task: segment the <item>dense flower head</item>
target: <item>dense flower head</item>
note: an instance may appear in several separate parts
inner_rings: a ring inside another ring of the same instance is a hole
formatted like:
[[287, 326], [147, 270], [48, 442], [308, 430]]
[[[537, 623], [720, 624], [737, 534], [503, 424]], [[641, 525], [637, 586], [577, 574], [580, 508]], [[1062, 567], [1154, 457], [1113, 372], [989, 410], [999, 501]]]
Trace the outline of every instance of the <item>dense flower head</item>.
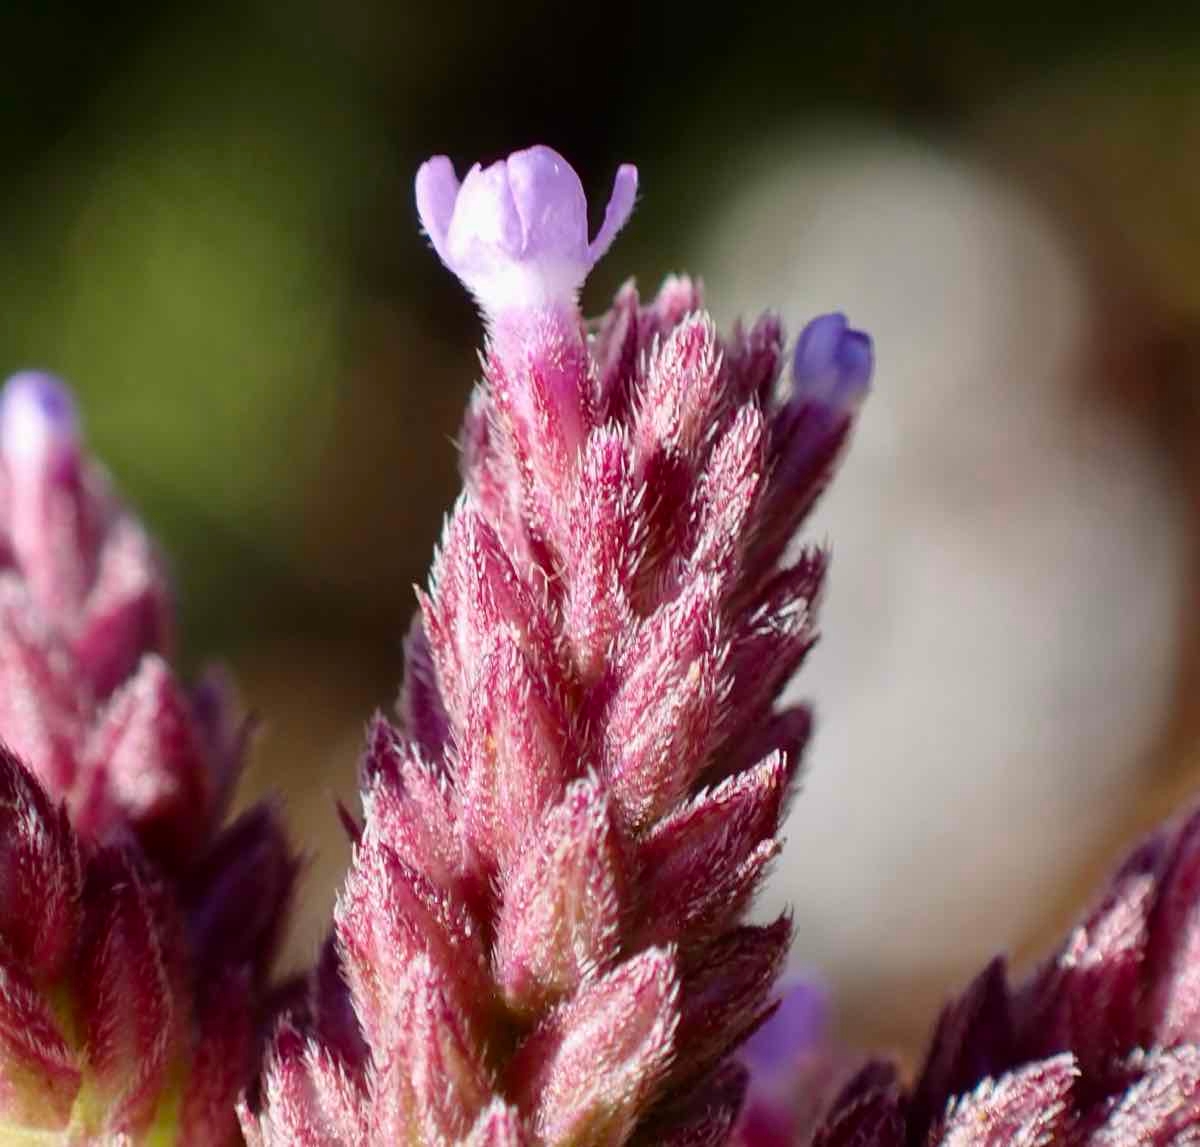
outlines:
[[266, 1015], [270, 967], [296, 872], [276, 811], [269, 804], [250, 810], [222, 829], [247, 730], [224, 676], [211, 672], [193, 688], [180, 683], [169, 662], [172, 613], [167, 581], [150, 539], [85, 450], [73, 399], [60, 381], [28, 371], [10, 378], [0, 394], [0, 743], [0, 1010], [0, 1130], [22, 1142], [220, 1144], [236, 1140], [235, 1096], [252, 1080], [259, 1018]]
[[776, 709], [778, 695], [812, 646], [826, 554], [789, 545], [832, 469], [856, 413], [842, 386], [812, 386], [788, 372], [783, 326], [770, 315], [721, 339], [692, 280], [671, 278], [648, 304], [628, 285], [601, 319], [585, 325], [574, 302], [583, 277], [628, 215], [636, 176], [623, 168], [604, 228], [589, 245], [580, 181], [554, 152], [537, 147], [457, 183], [447, 160], [431, 160], [417, 176], [417, 208], [441, 258], [481, 300], [490, 322], [483, 383], [473, 395], [461, 437], [464, 492], [451, 514], [409, 639], [397, 727], [380, 716], [371, 727], [363, 768], [363, 823], [350, 822], [355, 854], [310, 998], [277, 1033], [258, 1103], [242, 1112], [251, 1144], [283, 1144], [670, 1145], [727, 1143], [745, 1092], [745, 1070], [730, 1055], [767, 1015], [791, 935], [788, 919], [752, 927], [742, 917], [779, 847], [777, 834], [811, 720], [805, 707]]
[[[941, 1015], [920, 1073], [911, 1088], [902, 1087], [894, 1069], [872, 1063], [847, 1084], [811, 1143], [827, 1147], [909, 1147], [983, 1147], [1026, 1143], [1057, 1147], [1180, 1147], [1200, 1141], [1200, 815], [1198, 811], [1139, 845], [1118, 869], [1104, 893], [1057, 950], [1022, 984], [1012, 987], [1003, 959], [994, 960]], [[769, 1140], [748, 1139], [747, 1147], [770, 1147]]]

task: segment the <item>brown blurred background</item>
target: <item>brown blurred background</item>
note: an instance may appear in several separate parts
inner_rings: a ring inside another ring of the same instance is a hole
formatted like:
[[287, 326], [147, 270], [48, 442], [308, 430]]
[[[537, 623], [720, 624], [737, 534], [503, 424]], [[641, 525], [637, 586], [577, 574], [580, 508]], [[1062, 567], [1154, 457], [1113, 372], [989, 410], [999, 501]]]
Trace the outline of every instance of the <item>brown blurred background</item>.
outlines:
[[[842, 305], [878, 335], [879, 389], [839, 500], [819, 526], [839, 554], [825, 659], [805, 682], [828, 720], [811, 758], [811, 818], [844, 828], [807, 846], [802, 813], [774, 893], [798, 904], [797, 962], [832, 977], [850, 1035], [911, 1046], [936, 1000], [991, 948], [1037, 951], [1128, 837], [1200, 785], [1200, 656], [1194, 543], [1200, 504], [1200, 19], [1182, 4], [835, 5], [743, 2], [718, 18], [679, 6], [422, 5], [393, 0], [84, 5], [13, 1], [0, 7], [0, 138], [1, 362], [53, 368], [80, 388], [93, 441], [163, 540], [178, 573], [187, 661], [226, 658], [265, 723], [247, 789], [282, 788], [312, 865], [291, 959], [310, 955], [346, 856], [329, 797], [350, 796], [362, 722], [395, 695], [403, 634], [456, 480], [452, 437], [474, 374], [478, 328], [469, 302], [417, 235], [409, 181], [420, 159], [444, 150], [461, 165], [544, 140], [571, 158], [600, 207], [618, 161], [640, 165], [644, 201], [586, 291], [592, 310], [635, 271], [645, 289], [675, 268], [705, 276], [720, 317], [773, 302], [791, 320]], [[911, 804], [887, 796], [900, 777]]]

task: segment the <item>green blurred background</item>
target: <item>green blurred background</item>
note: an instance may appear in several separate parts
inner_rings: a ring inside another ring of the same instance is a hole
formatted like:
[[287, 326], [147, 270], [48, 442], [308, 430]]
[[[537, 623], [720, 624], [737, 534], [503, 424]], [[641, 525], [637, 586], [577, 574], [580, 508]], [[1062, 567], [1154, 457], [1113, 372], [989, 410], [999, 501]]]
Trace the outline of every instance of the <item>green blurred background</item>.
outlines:
[[[739, 172], [733, 156], [832, 112], [935, 135], [993, 133], [996, 108], [1025, 119], [1004, 141], [1039, 147], [1071, 117], [1053, 86], [1071, 83], [1077, 112], [1063, 146], [1128, 147], [1110, 174], [1130, 228], [1170, 227], [1166, 257], [1194, 270], [1200, 217], [1192, 174], [1200, 58], [1200, 17], [1178, 4], [1129, 6], [741, 4], [721, 15], [668, 4], [621, 9], [525, 3], [472, 6], [326, 2], [90, 5], [9, 2], [0, 7], [0, 36], [7, 49], [0, 94], [5, 179], [0, 187], [0, 238], [5, 262], [0, 357], [12, 367], [34, 363], [63, 373], [83, 394], [93, 441], [164, 539], [179, 568], [190, 654], [236, 653], [272, 634], [355, 632], [389, 659], [454, 483], [448, 440], [473, 375], [476, 334], [469, 302], [425, 248], [415, 226], [409, 179], [422, 157], [446, 150], [461, 164], [545, 139], [569, 156], [599, 198], [617, 161], [634, 158], [649, 189], [626, 239], [589, 288], [594, 307], [635, 266], [645, 283], [688, 261], [689, 237]], [[1055, 124], [1041, 124], [1035, 96], [1050, 93]], [[1149, 171], [1170, 162], [1179, 166], [1169, 187]]]
[[[644, 199], [629, 228], [587, 288], [592, 310], [634, 269], [643, 283], [694, 264], [709, 217], [740, 181], [742, 162], [823, 123], [841, 122], [967, 149], [1020, 184], [1078, 236], [1129, 325], [1100, 358], [1147, 369], [1097, 369], [1094, 382], [1147, 424], [1179, 473], [1193, 465], [1200, 305], [1200, 13], [1194, 5], [898, 4], [581, 5], [225, 0], [95, 5], [1, 2], [0, 179], [0, 364], [52, 368], [79, 388], [92, 441], [162, 540], [176, 568], [188, 665], [217, 655], [234, 663], [249, 702], [267, 718], [250, 788], [279, 784], [291, 795], [298, 836], [313, 848], [311, 912], [296, 941], [297, 960], [310, 950], [344, 856], [326, 792], [351, 793], [356, 738], [370, 707], [389, 704], [397, 683], [402, 635], [456, 481], [452, 436], [476, 369], [478, 327], [469, 301], [417, 234], [410, 179], [421, 158], [445, 151], [461, 166], [542, 140], [560, 149], [578, 168], [599, 211], [618, 161], [640, 165]], [[1190, 745], [1191, 725], [1183, 715], [1172, 743]]]

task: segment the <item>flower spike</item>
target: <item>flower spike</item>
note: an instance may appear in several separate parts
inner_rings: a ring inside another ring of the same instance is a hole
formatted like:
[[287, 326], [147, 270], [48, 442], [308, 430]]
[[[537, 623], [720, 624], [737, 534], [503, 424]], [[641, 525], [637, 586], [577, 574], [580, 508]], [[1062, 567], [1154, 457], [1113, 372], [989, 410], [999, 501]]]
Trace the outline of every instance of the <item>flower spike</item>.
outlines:
[[[428, 161], [416, 176], [418, 214], [439, 256], [479, 300], [489, 327], [482, 383], [471, 400], [461, 440], [465, 491], [452, 512], [408, 642], [398, 728], [373, 721], [363, 764], [364, 819], [335, 915], [334, 942], [314, 977], [313, 1002], [277, 1034], [258, 1105], [242, 1109], [247, 1138], [260, 1147], [442, 1144], [475, 1147], [719, 1146], [730, 1141], [747, 1083], [734, 1051], [772, 1011], [772, 986], [790, 943], [790, 919], [753, 927], [743, 918], [779, 846], [778, 829], [809, 723], [807, 711], [773, 711], [780, 692], [812, 644], [823, 554], [785, 562], [775, 540], [792, 534], [829, 475], [855, 413], [846, 388], [864, 385], [861, 355], [843, 383], [845, 353], [809, 347], [790, 395], [777, 386], [786, 355], [779, 322], [767, 319], [723, 341], [689, 279], [671, 279], [647, 305], [626, 286], [608, 316], [589, 328], [577, 310], [577, 289], [629, 216], [637, 192], [634, 169], [620, 169], [602, 229], [589, 243], [584, 195], [576, 173], [555, 153], [539, 146], [458, 180], [444, 156]], [[356, 1017], [357, 1037], [326, 1017]], [[864, 337], [827, 327], [835, 344]]]

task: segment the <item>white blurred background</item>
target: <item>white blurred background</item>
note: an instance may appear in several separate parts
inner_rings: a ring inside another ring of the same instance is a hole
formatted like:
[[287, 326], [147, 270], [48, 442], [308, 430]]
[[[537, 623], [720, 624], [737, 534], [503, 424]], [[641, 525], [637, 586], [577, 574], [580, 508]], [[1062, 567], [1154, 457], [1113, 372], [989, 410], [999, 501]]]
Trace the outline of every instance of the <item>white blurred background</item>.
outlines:
[[791, 317], [840, 308], [876, 338], [877, 380], [846, 463], [811, 528], [835, 553], [821, 643], [793, 689], [816, 700], [819, 720], [804, 790], [788, 825], [789, 840], [764, 908], [795, 905], [798, 932], [795, 963], [823, 970], [857, 1023], [897, 1036], [933, 1015], [948, 984], [962, 983], [998, 948], [1018, 949], [1043, 922], [1062, 886], [1120, 826], [1162, 744], [1181, 660], [1189, 533], [1176, 481], [1137, 422], [1089, 398], [1087, 349], [1101, 320], [1093, 286], [1070, 241], [1020, 187], [973, 156], [832, 125], [815, 136], [765, 149], [743, 168], [742, 187], [714, 217], [702, 262], [718, 314], [727, 318], [773, 306]]

